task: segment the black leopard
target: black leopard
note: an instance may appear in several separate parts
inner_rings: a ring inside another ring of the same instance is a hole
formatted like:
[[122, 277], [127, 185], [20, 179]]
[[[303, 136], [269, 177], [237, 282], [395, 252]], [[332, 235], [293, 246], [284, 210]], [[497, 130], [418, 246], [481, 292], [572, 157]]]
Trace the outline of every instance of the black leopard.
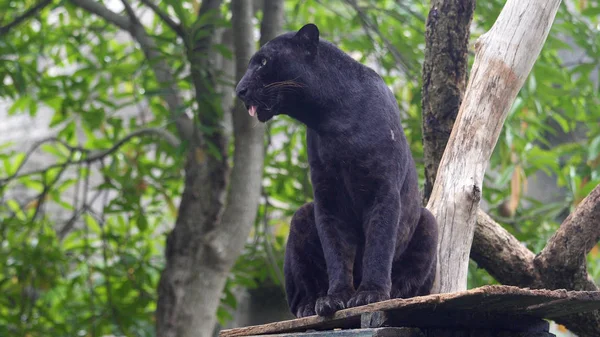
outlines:
[[307, 128], [307, 146], [314, 200], [298, 209], [293, 217], [286, 249], [284, 269], [287, 298], [292, 313], [299, 317], [317, 314], [325, 317], [340, 309], [363, 305], [392, 298], [403, 298], [429, 294], [435, 274], [438, 230], [436, 220], [430, 212], [421, 206], [415, 164], [400, 121], [398, 104], [392, 92], [376, 72], [355, 60], [331, 43], [319, 38], [319, 29], [313, 24], [307, 24], [298, 31], [282, 34], [261, 47], [250, 60], [247, 71], [236, 87], [237, 96], [245, 103], [250, 115], [264, 123], [277, 114], [286, 114], [305, 124]]

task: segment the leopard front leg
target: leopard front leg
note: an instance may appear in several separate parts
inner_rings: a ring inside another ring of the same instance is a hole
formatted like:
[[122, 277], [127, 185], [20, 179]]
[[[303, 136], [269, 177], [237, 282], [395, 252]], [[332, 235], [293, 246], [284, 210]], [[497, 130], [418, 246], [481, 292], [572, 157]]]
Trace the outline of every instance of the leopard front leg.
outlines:
[[379, 191], [373, 201], [372, 205], [365, 214], [364, 232], [365, 236], [365, 244], [362, 262], [362, 280], [355, 294], [349, 300], [346, 306], [351, 307], [364, 305], [389, 299], [392, 284], [391, 277], [392, 265], [395, 253], [397, 249], [398, 229], [404, 225], [400, 223], [401, 208], [399, 190], [392, 188], [387, 188]]

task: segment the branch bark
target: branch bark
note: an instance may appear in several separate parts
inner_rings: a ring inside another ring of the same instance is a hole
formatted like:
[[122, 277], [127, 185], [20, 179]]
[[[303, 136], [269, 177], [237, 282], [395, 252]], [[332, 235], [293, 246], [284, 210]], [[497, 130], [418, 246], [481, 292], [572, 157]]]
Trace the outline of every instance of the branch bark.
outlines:
[[[483, 268], [499, 282], [503, 284], [523, 287], [547, 289], [588, 290], [597, 290], [596, 286], [587, 273], [579, 272], [573, 273], [571, 269], [561, 267], [560, 263], [555, 260], [546, 267], [539, 268], [535, 260], [540, 258], [526, 248], [515, 238], [487, 215], [479, 209], [477, 224], [471, 252], [471, 256], [478, 266]], [[597, 227], [598, 215], [595, 204], [593, 212], [589, 212], [592, 198], [597, 201], [599, 187], [596, 187], [588, 203], [581, 203], [573, 214], [566, 219], [559, 231], [571, 232], [570, 240], [578, 242], [587, 241], [585, 237], [591, 233], [584, 231], [578, 232], [573, 224], [585, 224], [591, 229], [595, 223]], [[600, 310], [557, 318], [556, 322], [564, 325], [580, 337], [594, 337], [600, 335]], [[563, 236], [558, 234], [550, 239], [546, 249], [557, 246], [551, 242], [556, 241], [561, 242], [557, 238]], [[585, 269], [584, 264], [575, 268], [580, 271]], [[581, 254], [586, 254], [577, 247], [572, 247]], [[586, 262], [578, 260], [582, 263]]]
[[426, 24], [426, 44], [422, 78], [423, 85], [422, 90], [423, 147], [424, 153], [425, 179], [423, 198], [423, 203], [426, 204], [431, 193], [441, 158], [449, 138], [464, 95], [467, 81], [468, 53], [469, 32], [475, 6], [475, 0], [432, 0]]
[[[213, 103], [219, 99], [212, 73], [211, 60], [207, 58], [213, 44], [215, 25], [205, 15], [210, 11], [217, 15], [222, 0], [204, 0], [197, 15], [205, 20], [203, 25], [195, 24], [195, 30], [206, 30], [199, 38], [185, 41], [195, 90], [195, 99], [198, 105], [198, 119], [207, 132], [201, 132], [184, 113], [181, 96], [176, 85], [172, 70], [163, 60], [154, 40], [146, 32], [131, 10], [124, 16], [114, 13], [99, 3], [89, 0], [71, 0], [75, 4], [129, 32], [138, 43], [149, 61], [157, 79], [168, 90], [165, 99], [175, 121], [180, 135], [189, 145], [185, 170], [185, 183], [175, 227], [168, 235], [165, 254], [167, 262], [159, 283], [156, 316], [157, 336], [207, 336], [213, 327], [220, 294], [229, 270], [223, 260], [221, 249], [213, 240], [224, 209], [228, 173], [226, 137], [224, 137], [219, 114]], [[189, 33], [192, 38], [197, 35]]]
[[568, 216], [556, 233], [552, 236], [543, 250], [534, 259], [534, 264], [541, 274], [544, 285], [554, 288], [563, 288], [583, 290], [597, 290], [596, 286], [588, 278], [586, 259], [587, 253], [597, 244], [600, 237], [600, 184], [577, 206], [575, 211]]
[[479, 38], [476, 45], [475, 63], [465, 96], [447, 146], [440, 163], [435, 184], [427, 207], [436, 217], [440, 226], [437, 273], [432, 291], [436, 293], [466, 290], [469, 255], [473, 238], [484, 173], [509, 108], [529, 73], [544, 43], [561, 0], [542, 0], [523, 2], [516, 0], [508, 0], [491, 30]]
[[[187, 34], [188, 38], [186, 44], [192, 79], [194, 85], [195, 95], [195, 100], [198, 107], [197, 119], [204, 129], [209, 132], [205, 132], [206, 139], [201, 140], [200, 144], [204, 146], [208, 144], [214, 148], [219, 149], [221, 156], [226, 156], [225, 145], [226, 138], [221, 124], [222, 114], [213, 108], [213, 102], [217, 99], [219, 95], [215, 85], [214, 71], [213, 71], [215, 60], [206, 56], [210, 54], [211, 48], [215, 39], [215, 31], [214, 18], [218, 15], [222, 0], [204, 0], [201, 4], [196, 22], [192, 25], [193, 29]], [[198, 31], [204, 31], [209, 33], [196, 34]], [[208, 169], [212, 172], [212, 167]]]
[[503, 284], [529, 287], [535, 284], [539, 284], [539, 277], [534, 269], [533, 262], [535, 255], [513, 236], [507, 231], [493, 220], [490, 216], [479, 208], [477, 215], [477, 222], [470, 254], [471, 258], [477, 262], [478, 266], [486, 269], [490, 275]]
[[[226, 208], [216, 241], [220, 241], [228, 247], [224, 250], [234, 259], [228, 258], [233, 262], [240, 252], [254, 222], [260, 198], [262, 173], [264, 158], [264, 141], [265, 125], [250, 117], [241, 101], [237, 100], [232, 114], [235, 147], [234, 154], [235, 160], [231, 175], [231, 189], [228, 196]], [[251, 1], [244, 2], [238, 1], [232, 3], [232, 25], [234, 36], [234, 45], [236, 64], [236, 82], [240, 80], [246, 71], [248, 61], [256, 51], [252, 30], [253, 5]], [[264, 18], [261, 27], [261, 41], [265, 42], [273, 38], [278, 32], [283, 22], [283, 5], [282, 1], [264, 0]]]

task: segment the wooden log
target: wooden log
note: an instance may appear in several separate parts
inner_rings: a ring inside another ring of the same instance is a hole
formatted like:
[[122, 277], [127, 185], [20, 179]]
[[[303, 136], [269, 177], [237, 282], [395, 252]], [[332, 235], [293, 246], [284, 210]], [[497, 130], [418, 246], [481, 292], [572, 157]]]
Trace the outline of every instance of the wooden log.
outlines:
[[418, 309], [409, 311], [403, 310], [392, 310], [388, 312], [383, 316], [377, 318], [384, 318], [376, 322], [382, 327], [388, 326], [397, 327], [409, 327], [425, 329], [468, 330], [482, 330], [501, 331], [524, 332], [534, 333], [535, 332], [549, 332], [549, 322], [541, 318], [521, 315], [463, 310], [445, 310], [437, 312], [433, 312], [429, 309]]
[[427, 337], [556, 337], [554, 334], [546, 332], [519, 332], [505, 331], [483, 330], [460, 330], [438, 329], [427, 329], [425, 333]]
[[508, 0], [491, 30], [479, 38], [476, 44], [476, 55], [464, 99], [462, 103], [447, 146], [440, 164], [432, 194], [427, 207], [436, 217], [440, 226], [438, 252], [438, 267], [433, 289], [434, 294], [466, 290], [469, 258], [485, 170], [510, 107], [529, 73], [545, 41], [561, 0]]
[[322, 331], [299, 333], [288, 333], [269, 335], [269, 337], [555, 337], [555, 335], [547, 332], [518, 332], [491, 330], [469, 329], [429, 329], [401, 328], [388, 328], [339, 330], [329, 331]]
[[[564, 315], [598, 309], [600, 308], [600, 292], [577, 292], [523, 289], [510, 286], [486, 286], [462, 292], [430, 295], [405, 299], [394, 299], [342, 310], [329, 317], [312, 316], [303, 318], [247, 327], [225, 330], [220, 331], [220, 337], [248, 336], [267, 334], [302, 332], [312, 329], [317, 330], [331, 330], [335, 328], [356, 329], [366, 325], [401, 325], [402, 327], [460, 329], [481, 329], [488, 327], [508, 329], [514, 332], [542, 332], [547, 325], [537, 319], [562, 317]], [[497, 325], [494, 320], [504, 319], [504, 324]], [[371, 316], [363, 315], [372, 312]], [[516, 322], [507, 323], [510, 319]]]
[[269, 335], [269, 337], [427, 337], [420, 329], [406, 328], [369, 328], [367, 329], [358, 329], [342, 330], [324, 331], [285, 333], [281, 334]]

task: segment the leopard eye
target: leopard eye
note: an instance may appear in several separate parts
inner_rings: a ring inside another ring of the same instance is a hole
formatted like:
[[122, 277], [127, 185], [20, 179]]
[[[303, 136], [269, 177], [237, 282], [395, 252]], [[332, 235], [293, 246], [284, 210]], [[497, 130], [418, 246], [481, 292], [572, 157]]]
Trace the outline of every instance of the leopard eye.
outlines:
[[266, 58], [262, 58], [261, 61], [261, 66], [265, 66], [267, 62], [267, 59]]

